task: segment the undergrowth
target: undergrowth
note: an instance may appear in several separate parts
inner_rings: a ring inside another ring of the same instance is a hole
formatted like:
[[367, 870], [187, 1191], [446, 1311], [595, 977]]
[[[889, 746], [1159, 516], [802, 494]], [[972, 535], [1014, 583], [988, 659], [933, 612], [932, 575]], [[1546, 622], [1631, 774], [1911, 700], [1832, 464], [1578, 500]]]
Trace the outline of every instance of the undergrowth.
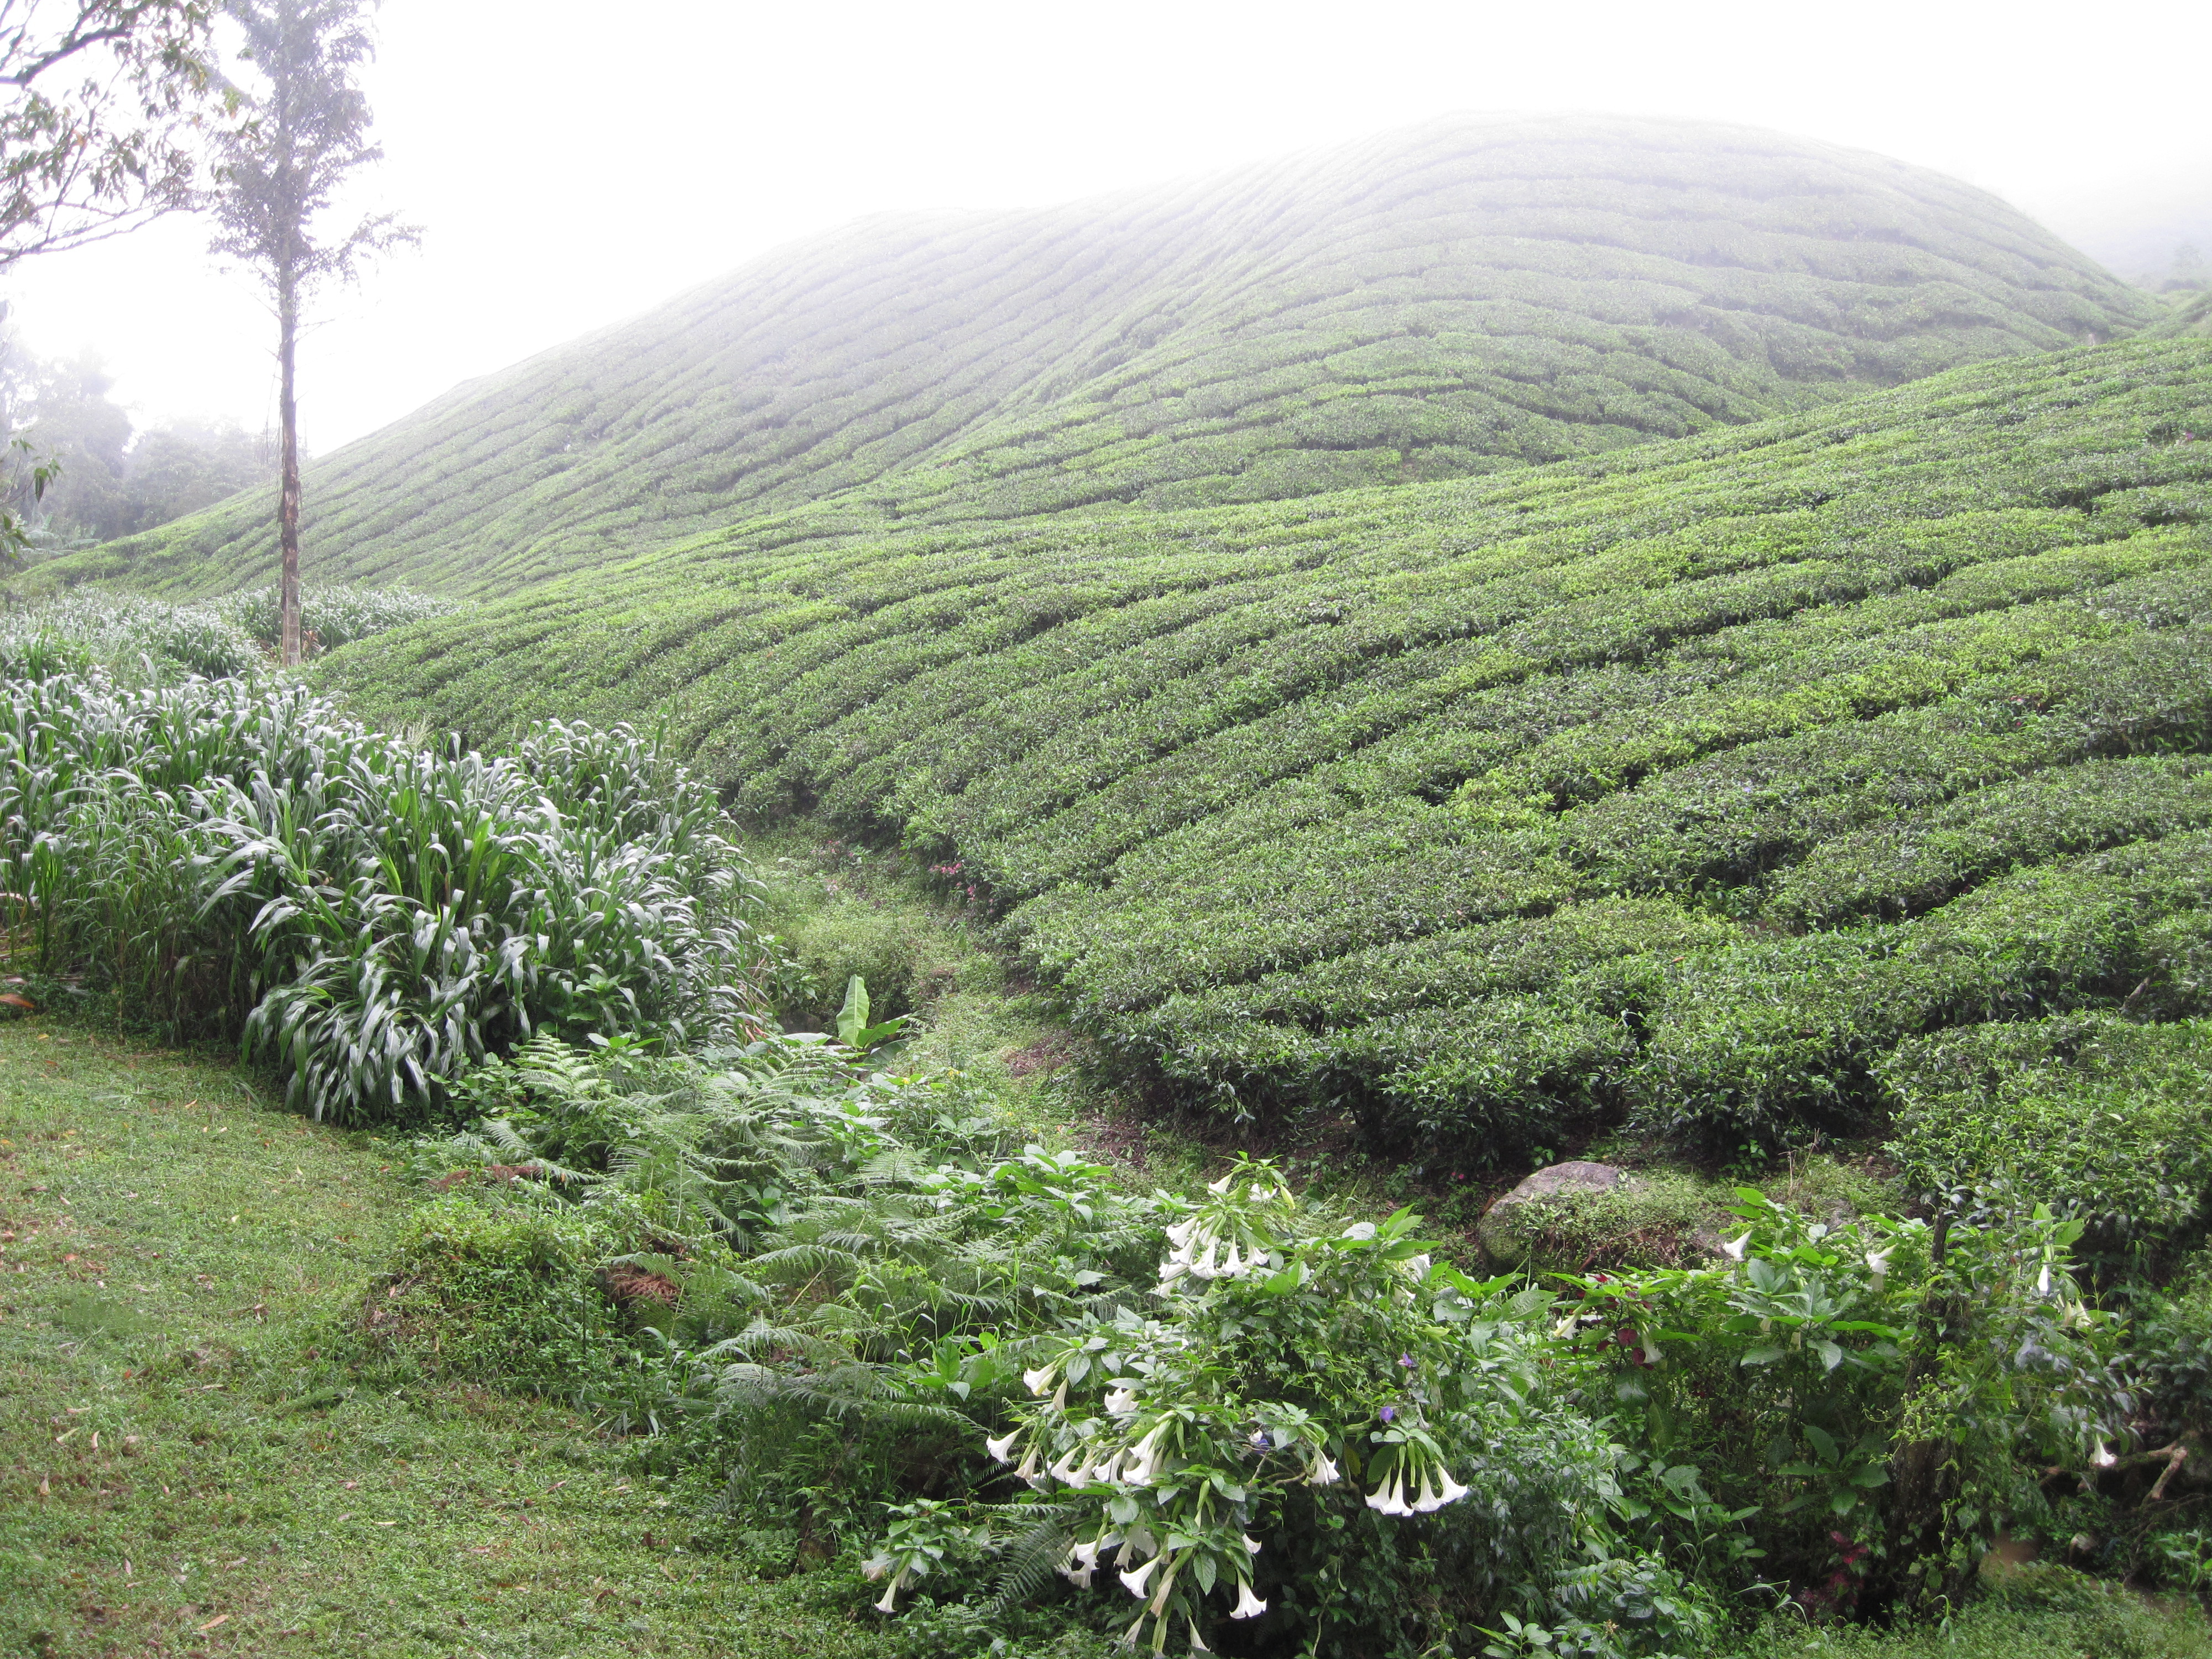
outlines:
[[359, 1121], [419, 1117], [439, 1106], [457, 1074], [539, 1030], [675, 1046], [757, 1024], [778, 958], [744, 915], [750, 888], [713, 796], [629, 730], [544, 722], [501, 756], [416, 744], [368, 729], [300, 686], [249, 678], [131, 684], [50, 655], [22, 663], [0, 691], [0, 901], [30, 960], [45, 975], [84, 980], [182, 1036], [228, 1036], [279, 1068], [290, 1098], [316, 1115]]

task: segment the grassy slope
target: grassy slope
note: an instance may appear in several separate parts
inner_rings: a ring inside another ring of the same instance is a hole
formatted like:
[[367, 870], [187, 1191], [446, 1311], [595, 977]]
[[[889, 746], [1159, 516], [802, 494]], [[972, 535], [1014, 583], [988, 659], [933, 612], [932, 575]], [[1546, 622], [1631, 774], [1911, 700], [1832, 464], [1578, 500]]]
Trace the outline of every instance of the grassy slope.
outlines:
[[481, 1389], [434, 1383], [362, 1362], [354, 1321], [411, 1202], [373, 1147], [266, 1108], [229, 1066], [137, 1050], [51, 1020], [0, 1024], [0, 1651], [40, 1655], [283, 1653], [374, 1656], [480, 1654], [853, 1655], [872, 1647], [832, 1575], [764, 1583], [684, 1546], [691, 1523], [569, 1413]]
[[[1185, 185], [1032, 212], [944, 220], [875, 219], [775, 253], [647, 314], [468, 386], [309, 469], [310, 579], [411, 582], [489, 596], [762, 512], [831, 500], [856, 524], [1002, 517], [1108, 503], [1181, 507], [1481, 472], [1738, 423], [1973, 362], [2107, 337], [2152, 322], [2160, 308], [1990, 196], [1882, 157], [1747, 129], [1614, 118], [1458, 118]], [[253, 495], [58, 568], [191, 592], [257, 580], [272, 556], [267, 501]]]

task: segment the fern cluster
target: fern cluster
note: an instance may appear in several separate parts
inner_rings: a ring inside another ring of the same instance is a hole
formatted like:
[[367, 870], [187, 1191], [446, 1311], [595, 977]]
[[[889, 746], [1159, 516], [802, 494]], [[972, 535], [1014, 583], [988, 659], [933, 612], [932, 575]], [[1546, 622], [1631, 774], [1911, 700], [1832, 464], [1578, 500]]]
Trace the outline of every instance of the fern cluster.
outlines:
[[428, 1179], [477, 1176], [495, 1203], [576, 1207], [605, 1218], [627, 1246], [598, 1265], [637, 1337], [662, 1363], [656, 1397], [601, 1401], [617, 1426], [665, 1431], [653, 1456], [717, 1468], [736, 1498], [760, 1499], [819, 1487], [864, 1509], [902, 1462], [906, 1477], [965, 1482], [977, 1430], [994, 1425], [1012, 1382], [978, 1389], [962, 1378], [963, 1366], [981, 1350], [1010, 1354], [1071, 1319], [1133, 1304], [1160, 1238], [1160, 1200], [1121, 1190], [1103, 1165], [1018, 1142], [996, 1119], [976, 1112], [960, 1077], [909, 1078], [858, 1070], [854, 1051], [820, 1037], [781, 1036], [671, 1058], [617, 1045], [590, 1054], [544, 1036], [471, 1073], [455, 1097], [475, 1120], [458, 1133], [416, 1144], [416, 1167]]

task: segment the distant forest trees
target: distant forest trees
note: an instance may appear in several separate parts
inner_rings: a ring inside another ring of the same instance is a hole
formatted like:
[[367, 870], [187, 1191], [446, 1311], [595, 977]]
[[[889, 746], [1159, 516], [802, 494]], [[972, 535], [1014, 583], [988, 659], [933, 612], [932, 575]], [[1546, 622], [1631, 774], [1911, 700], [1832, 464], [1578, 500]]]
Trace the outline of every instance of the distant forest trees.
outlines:
[[40, 456], [59, 461], [60, 472], [35, 502], [29, 499], [27, 466], [18, 465], [9, 491], [30, 530], [33, 557], [150, 530], [274, 477], [274, 446], [265, 435], [246, 432], [233, 423], [176, 420], [146, 430], [135, 429], [129, 413], [108, 397], [112, 383], [96, 356], [88, 353], [73, 361], [40, 360], [9, 339], [0, 339], [0, 432], [30, 440]]

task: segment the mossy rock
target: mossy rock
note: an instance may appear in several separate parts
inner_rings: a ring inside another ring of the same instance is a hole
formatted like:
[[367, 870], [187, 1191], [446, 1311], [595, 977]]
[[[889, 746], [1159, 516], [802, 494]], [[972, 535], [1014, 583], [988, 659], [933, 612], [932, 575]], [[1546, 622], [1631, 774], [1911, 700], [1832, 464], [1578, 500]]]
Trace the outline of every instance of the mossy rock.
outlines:
[[1673, 1266], [1708, 1253], [1720, 1208], [1695, 1178], [1666, 1170], [1637, 1174], [1605, 1164], [1571, 1161], [1540, 1169], [1493, 1204], [1480, 1223], [1479, 1236], [1487, 1253], [1498, 1263], [1545, 1271], [1584, 1271], [1595, 1267]]

